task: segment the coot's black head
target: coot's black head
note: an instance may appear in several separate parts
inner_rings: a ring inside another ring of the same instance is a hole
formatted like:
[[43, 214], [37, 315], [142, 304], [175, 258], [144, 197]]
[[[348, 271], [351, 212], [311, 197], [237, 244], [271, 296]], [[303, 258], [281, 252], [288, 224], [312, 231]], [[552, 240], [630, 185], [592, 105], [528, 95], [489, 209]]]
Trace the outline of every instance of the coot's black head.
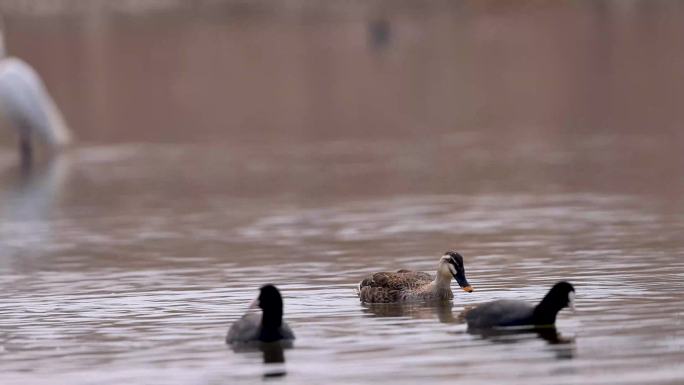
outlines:
[[449, 269], [455, 279], [459, 285], [463, 290], [467, 292], [471, 292], [474, 290], [467, 280], [465, 275], [465, 271], [463, 259], [463, 256], [457, 252], [453, 251], [447, 251], [442, 258], [446, 260], [449, 265]]
[[574, 309], [575, 288], [569, 282], [561, 281], [554, 285], [535, 309], [536, 324], [541, 325], [549, 325], [554, 324], [557, 313], [564, 308], [569, 306]]
[[283, 304], [282, 298], [280, 292], [274, 285], [268, 284], [260, 287], [260, 294], [258, 298], [258, 306], [265, 312], [270, 311], [278, 311], [282, 312]]
[[548, 298], [554, 303], [558, 306], [559, 310], [564, 308], [568, 306], [574, 306], [574, 302], [575, 290], [571, 283], [564, 281], [562, 281], [555, 284], [548, 293], [545, 299]]
[[258, 305], [262, 310], [262, 318], [259, 336], [259, 340], [263, 342], [270, 342], [282, 339], [282, 335], [280, 329], [282, 323], [283, 303], [282, 298], [277, 288], [270, 284], [268, 284], [261, 287], [258, 299]]

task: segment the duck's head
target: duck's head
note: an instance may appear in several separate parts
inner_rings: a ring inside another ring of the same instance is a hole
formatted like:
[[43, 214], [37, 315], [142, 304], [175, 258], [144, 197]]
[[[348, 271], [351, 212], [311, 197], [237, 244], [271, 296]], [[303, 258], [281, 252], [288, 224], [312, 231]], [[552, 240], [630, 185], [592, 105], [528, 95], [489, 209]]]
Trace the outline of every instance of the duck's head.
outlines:
[[462, 289], [467, 292], [471, 292], [474, 290], [468, 282], [466, 278], [463, 260], [463, 256], [454, 251], [448, 251], [440, 258], [439, 272], [442, 274], [450, 274], [457, 282]]
[[274, 285], [268, 284], [261, 287], [259, 296], [257, 300], [258, 307], [262, 309], [262, 311], [270, 311], [268, 310], [278, 311], [282, 312], [283, 304], [282, 298], [280, 292]]

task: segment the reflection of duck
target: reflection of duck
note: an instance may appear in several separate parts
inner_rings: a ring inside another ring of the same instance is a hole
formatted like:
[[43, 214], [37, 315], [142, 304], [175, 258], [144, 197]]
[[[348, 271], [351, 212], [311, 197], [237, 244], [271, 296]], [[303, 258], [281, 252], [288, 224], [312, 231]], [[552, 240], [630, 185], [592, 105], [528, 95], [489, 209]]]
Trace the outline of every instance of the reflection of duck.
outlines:
[[59, 110], [50, 96], [36, 71], [27, 63], [18, 58], [12, 57], [5, 57], [2, 24], [0, 20], [0, 113], [8, 123], [14, 126], [18, 131], [21, 161], [23, 166], [29, 166], [33, 156], [33, 148], [32, 139], [36, 137], [53, 149], [57, 149], [69, 144], [71, 137], [70, 132]]
[[459, 322], [453, 315], [452, 311], [453, 305], [450, 301], [444, 301], [435, 304], [407, 303], [379, 304], [364, 304], [362, 308], [364, 312], [369, 313], [376, 317], [409, 317], [419, 319], [429, 319], [436, 316], [441, 323], [454, 323]]
[[282, 320], [283, 310], [283, 304], [281, 295], [277, 288], [272, 285], [266, 285], [260, 288], [260, 294], [255, 304], [262, 309], [262, 314], [254, 313], [247, 313], [241, 318], [231, 325], [226, 338], [226, 343], [230, 344], [269, 343], [279, 341], [290, 342], [295, 339], [294, 334], [288, 325]]
[[362, 302], [371, 303], [391, 303], [413, 301], [440, 300], [449, 300], [453, 298], [453, 294], [451, 290], [451, 278], [455, 278], [458, 284], [467, 292], [473, 291], [465, 276], [463, 258], [458, 252], [448, 251], [440, 259], [436, 275], [434, 279], [430, 274], [406, 270], [400, 270], [395, 273], [389, 272], [381, 272], [372, 274], [360, 282], [358, 286], [358, 294]]
[[556, 316], [559, 311], [567, 306], [574, 307], [574, 299], [575, 293], [574, 288], [569, 282], [559, 282], [553, 286], [539, 304], [535, 306], [524, 301], [510, 300], [500, 300], [486, 303], [464, 313], [464, 317], [468, 324], [469, 328], [488, 328], [533, 325], [540, 326], [549, 326], [555, 324]]

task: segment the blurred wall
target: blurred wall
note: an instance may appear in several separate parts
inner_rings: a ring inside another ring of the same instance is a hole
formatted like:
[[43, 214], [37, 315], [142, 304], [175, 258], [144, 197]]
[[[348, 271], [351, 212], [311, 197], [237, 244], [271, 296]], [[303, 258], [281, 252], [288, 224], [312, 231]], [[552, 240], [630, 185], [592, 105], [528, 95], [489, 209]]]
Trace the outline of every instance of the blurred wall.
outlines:
[[89, 142], [169, 141], [245, 141], [356, 138], [393, 135], [410, 136], [466, 130], [490, 130], [505, 136], [572, 135], [601, 130], [618, 133], [653, 131], [680, 141], [684, 110], [678, 106], [684, 98], [684, 43], [684, 3], [655, 1], [516, 2], [512, 1], [369, 1], [199, 1], [54, 1], [4, 0], [0, 6], [5, 21], [8, 50], [36, 66], [80, 139]]

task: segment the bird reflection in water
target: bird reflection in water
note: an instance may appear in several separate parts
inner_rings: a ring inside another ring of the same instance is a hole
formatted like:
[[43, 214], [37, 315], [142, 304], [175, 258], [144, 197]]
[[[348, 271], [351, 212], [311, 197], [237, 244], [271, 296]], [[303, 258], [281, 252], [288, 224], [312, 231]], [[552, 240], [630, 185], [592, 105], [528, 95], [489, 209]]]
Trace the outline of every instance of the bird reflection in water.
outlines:
[[417, 319], [427, 319], [436, 318], [442, 323], [455, 323], [460, 322], [454, 316], [452, 311], [453, 303], [449, 301], [434, 302], [424, 303], [421, 302], [415, 303], [369, 304], [362, 304], [363, 312], [376, 317], [409, 317]]
[[5, 212], [6, 216], [22, 220], [43, 219], [61, 193], [68, 178], [71, 161], [67, 155], [53, 158], [46, 162], [26, 168], [22, 165], [12, 171], [5, 172], [0, 179], [4, 181], [6, 195], [3, 203], [7, 204], [5, 209], [12, 212]]
[[572, 359], [575, 355], [575, 338], [562, 336], [554, 326], [549, 327], [504, 328], [490, 329], [478, 329], [468, 328], [467, 333], [478, 336], [484, 339], [497, 343], [509, 344], [527, 341], [535, 337], [543, 340], [547, 342], [549, 347], [555, 354], [557, 359]]
[[45, 163], [35, 165], [28, 169], [22, 166], [0, 173], [0, 215], [3, 219], [5, 226], [0, 226], [0, 248], [3, 255], [14, 255], [17, 246], [30, 245], [50, 245], [53, 241], [54, 232], [52, 218], [53, 208], [59, 200], [70, 174], [70, 160], [68, 156], [58, 156]]
[[277, 341], [268, 343], [262, 342], [241, 344], [237, 345], [231, 345], [231, 349], [237, 353], [250, 353], [261, 352], [263, 358], [264, 368], [263, 378], [284, 377], [287, 373], [285, 365], [285, 350], [293, 347], [292, 341]]

